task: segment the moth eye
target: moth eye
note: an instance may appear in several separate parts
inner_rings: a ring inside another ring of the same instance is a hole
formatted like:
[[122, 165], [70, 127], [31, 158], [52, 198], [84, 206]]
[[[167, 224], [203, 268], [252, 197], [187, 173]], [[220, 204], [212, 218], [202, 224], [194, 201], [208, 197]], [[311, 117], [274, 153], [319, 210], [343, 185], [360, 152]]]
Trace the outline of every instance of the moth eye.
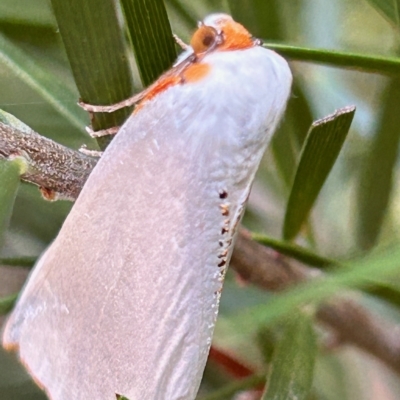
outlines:
[[213, 28], [209, 26], [201, 25], [193, 35], [191, 39], [190, 44], [193, 49], [195, 54], [200, 54], [205, 52], [211, 48], [215, 45], [218, 37], [218, 32]]

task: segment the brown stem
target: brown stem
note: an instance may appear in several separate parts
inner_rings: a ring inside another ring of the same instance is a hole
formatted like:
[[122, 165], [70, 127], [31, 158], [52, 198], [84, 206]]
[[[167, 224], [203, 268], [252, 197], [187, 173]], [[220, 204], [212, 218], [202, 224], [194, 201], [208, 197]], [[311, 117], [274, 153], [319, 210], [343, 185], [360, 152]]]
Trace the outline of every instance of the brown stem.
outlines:
[[[354, 345], [373, 355], [388, 365], [395, 371], [400, 374], [400, 326], [388, 322], [373, 314], [364, 307], [360, 305], [353, 299], [342, 297], [337, 297], [321, 305], [317, 312], [317, 317], [320, 322], [332, 329], [340, 341]], [[311, 278], [315, 273], [313, 269], [304, 267], [292, 262], [270, 249], [252, 240], [250, 235], [246, 230], [242, 229], [237, 239], [235, 250], [232, 257], [231, 266], [240, 276], [256, 286], [271, 291], [280, 291], [292, 285]]]
[[317, 316], [320, 322], [334, 329], [340, 340], [354, 345], [371, 354], [385, 363], [400, 375], [400, 326], [388, 322], [377, 315], [371, 313], [355, 301], [350, 299], [335, 298], [335, 300], [321, 306], [317, 312]]
[[96, 163], [97, 159], [86, 155], [63, 146], [32, 131], [19, 130], [12, 126], [0, 122], [0, 158], [5, 158], [18, 155], [24, 157], [27, 161], [29, 166], [27, 171], [22, 177], [23, 180], [37, 185], [43, 189], [42, 193], [47, 195], [48, 199], [61, 198], [75, 200], [89, 175]]

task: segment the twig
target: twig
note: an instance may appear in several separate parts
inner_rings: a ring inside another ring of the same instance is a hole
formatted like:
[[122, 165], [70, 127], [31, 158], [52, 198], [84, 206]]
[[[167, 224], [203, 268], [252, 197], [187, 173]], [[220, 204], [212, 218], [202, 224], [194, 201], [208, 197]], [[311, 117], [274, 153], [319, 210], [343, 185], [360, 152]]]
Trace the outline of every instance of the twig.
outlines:
[[0, 122], [0, 158], [8, 158], [12, 156], [20, 155], [26, 159], [29, 166], [28, 170], [22, 177], [23, 180], [34, 184], [44, 189], [42, 193], [53, 199], [60, 198], [68, 199], [72, 200], [76, 199], [87, 178], [97, 162], [97, 159], [83, 154], [63, 146], [49, 139], [43, 137], [33, 131], [19, 130], [12, 126]]
[[286, 289], [290, 286], [300, 282], [306, 280], [310, 269], [302, 267], [294, 263], [288, 263], [285, 258], [276, 251], [259, 244], [252, 239], [250, 233], [242, 228], [238, 235], [231, 261], [231, 266], [244, 280], [261, 288], [276, 292]]
[[[400, 326], [392, 324], [367, 310], [351, 298], [335, 297], [334, 299], [320, 306], [317, 313], [318, 320], [325, 325], [334, 330], [335, 335], [339, 338], [341, 343], [346, 343], [354, 345], [373, 355], [388, 365], [400, 375]], [[288, 262], [287, 258], [280, 255], [274, 250], [267, 248], [251, 239], [250, 233], [243, 229], [238, 236], [230, 267], [250, 283], [261, 288], [271, 291], [279, 291], [297, 283], [311, 278], [316, 273], [320, 275], [320, 271], [315, 271], [292, 262]]]
[[[97, 159], [69, 149], [39, 135], [32, 131], [20, 130], [0, 122], [0, 158], [7, 158], [14, 155], [20, 155], [26, 158], [29, 165], [28, 172], [23, 176], [24, 180], [54, 192], [64, 198], [75, 200], [91, 171], [95, 166]], [[353, 344], [380, 359], [400, 374], [400, 341], [399, 328], [395, 325], [382, 320], [378, 316], [374, 315], [351, 299], [335, 298], [334, 300], [321, 306], [317, 314], [319, 321], [329, 326], [342, 341]], [[272, 291], [280, 291], [303, 281], [310, 279], [321, 272], [292, 262], [278, 253], [252, 240], [248, 232], [241, 230], [238, 236], [232, 259], [231, 266], [243, 279], [261, 288]]]
[[377, 315], [371, 313], [356, 302], [350, 299], [335, 298], [335, 301], [321, 306], [317, 313], [318, 320], [330, 327], [335, 329], [336, 334], [342, 342], [352, 344], [365, 351], [373, 355], [388, 365], [400, 375], [400, 326], [388, 322]]

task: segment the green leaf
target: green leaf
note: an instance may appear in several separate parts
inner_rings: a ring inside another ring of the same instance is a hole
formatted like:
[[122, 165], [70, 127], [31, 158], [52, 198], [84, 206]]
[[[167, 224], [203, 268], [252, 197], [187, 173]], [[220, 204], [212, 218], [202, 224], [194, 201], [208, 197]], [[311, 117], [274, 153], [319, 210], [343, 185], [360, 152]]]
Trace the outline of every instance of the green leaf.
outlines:
[[273, 136], [271, 143], [271, 149], [279, 172], [279, 176], [283, 181], [288, 190], [295, 174], [297, 161], [304, 141], [312, 121], [312, 117], [310, 107], [305, 97], [301, 87], [295, 81], [292, 87], [293, 96], [289, 99], [284, 119], [277, 131]]
[[19, 294], [17, 293], [11, 295], [6, 297], [0, 298], [0, 316], [3, 315], [7, 314], [10, 310], [11, 311], [17, 299]]
[[0, 258], [0, 265], [7, 266], [27, 267], [29, 268], [33, 267], [36, 262], [38, 258], [39, 257], [31, 257], [28, 256], [24, 257], [20, 257]]
[[0, 126], [3, 124], [9, 126], [10, 126], [24, 133], [30, 134], [32, 131], [32, 129], [17, 118], [13, 115], [3, 110], [0, 110]]
[[167, 0], [167, 3], [170, 7], [179, 17], [180, 21], [185, 23], [188, 27], [192, 28], [195, 27], [198, 20], [197, 16], [190, 10], [184, 2], [185, 1], [175, 0]]
[[400, 75], [400, 58], [396, 57], [368, 56], [361, 54], [322, 49], [314, 49], [280, 44], [270, 43], [266, 43], [265, 47], [275, 51], [283, 56], [293, 60], [304, 61], [314, 63], [327, 65], [360, 71], [384, 74], [389, 74]]
[[46, 0], [1, 0], [0, 5], [0, 23], [4, 24], [5, 23], [21, 25], [30, 25], [54, 28], [56, 24], [50, 8]]
[[65, 85], [52, 73], [39, 67], [30, 57], [15, 44], [0, 32], [0, 61], [9, 69], [10, 73], [13, 73], [28, 85], [40, 95], [60, 113], [64, 117], [77, 128], [82, 129], [85, 124], [84, 114], [75, 103], [67, 100], [76, 100], [76, 96], [75, 92]]
[[166, 10], [163, 1], [157, 0], [150, 1], [146, 0], [122, 0], [121, 3], [123, 7], [128, 28], [136, 59], [137, 64], [143, 85], [147, 86], [162, 74], [161, 73], [170, 68], [176, 57], [175, 45]]
[[294, 180], [289, 198], [285, 216], [283, 233], [284, 239], [291, 240], [297, 235], [303, 224], [306, 220], [311, 209], [341, 149], [350, 127], [355, 111], [355, 107], [347, 107], [337, 111], [333, 114], [328, 116], [313, 123], [311, 127], [304, 145], [299, 163]]
[[393, 25], [400, 30], [400, 0], [368, 0], [369, 3], [374, 7]]
[[[132, 96], [134, 89], [126, 44], [124, 40], [115, 0], [102, 0], [100, 7], [98, 0], [51, 0], [52, 5], [79, 93], [84, 102], [90, 104], [108, 105], [116, 103]], [[100, 130], [121, 125], [130, 113], [130, 109], [125, 108], [114, 113], [96, 113], [91, 121], [94, 130]], [[99, 145], [104, 148], [110, 138], [103, 138], [99, 140]]]
[[380, 254], [371, 255], [361, 260], [351, 262], [342, 264], [343, 268], [337, 269], [331, 273], [301, 284], [277, 295], [267, 304], [263, 304], [248, 308], [234, 317], [238, 322], [242, 328], [241, 335], [248, 334], [247, 330], [253, 328], [255, 324], [262, 325], [269, 324], [286, 315], [296, 309], [301, 305], [310, 303], [317, 304], [343, 291], [348, 291], [349, 288], [356, 288], [361, 289], [370, 287], [372, 282], [398, 276], [399, 269], [400, 247], [395, 247], [386, 250]]
[[279, 1], [275, 0], [228, 0], [228, 2], [232, 17], [237, 21], [244, 25], [255, 37], [263, 38], [267, 38], [270, 40], [280, 40], [282, 37], [282, 25], [279, 13]]
[[365, 288], [363, 291], [382, 300], [386, 301], [386, 302], [395, 306], [396, 307], [400, 308], [400, 292], [399, 288], [390, 284], [386, 283], [376, 283], [372, 282], [370, 286]]
[[398, 109], [400, 96], [400, 79], [393, 79], [388, 85], [382, 103], [384, 104], [377, 131], [374, 137], [370, 148], [369, 153], [364, 162], [359, 181], [357, 205], [357, 239], [358, 245], [361, 249], [366, 250], [371, 249], [377, 242], [388, 207], [393, 185], [393, 178], [397, 161], [399, 141], [400, 139], [400, 114]]
[[0, 160], [0, 249], [1, 249], [4, 236], [9, 224], [19, 185], [20, 181], [20, 175], [24, 172], [25, 166], [23, 159], [18, 157], [12, 160]]
[[275, 351], [267, 384], [267, 388], [262, 398], [264, 400], [306, 400], [311, 390], [313, 378], [315, 360], [317, 353], [317, 342], [311, 318], [299, 312], [297, 315], [293, 314], [288, 317], [284, 333]]
[[[305, 264], [322, 269], [344, 268], [344, 264], [339, 261], [321, 256], [308, 249], [289, 242], [280, 241], [261, 234], [252, 233], [252, 238], [258, 242], [268, 247], [272, 248], [280, 253], [295, 259]], [[400, 306], [400, 290], [395, 286], [379, 282], [369, 281], [368, 285], [366, 280], [366, 286], [363, 291], [399, 308]]]
[[295, 259], [304, 263], [308, 265], [317, 267], [321, 269], [332, 267], [339, 264], [338, 261], [321, 256], [303, 247], [293, 243], [289, 242], [282, 241], [272, 238], [266, 236], [262, 234], [252, 233], [251, 235], [254, 240], [268, 247], [272, 248], [280, 253]]

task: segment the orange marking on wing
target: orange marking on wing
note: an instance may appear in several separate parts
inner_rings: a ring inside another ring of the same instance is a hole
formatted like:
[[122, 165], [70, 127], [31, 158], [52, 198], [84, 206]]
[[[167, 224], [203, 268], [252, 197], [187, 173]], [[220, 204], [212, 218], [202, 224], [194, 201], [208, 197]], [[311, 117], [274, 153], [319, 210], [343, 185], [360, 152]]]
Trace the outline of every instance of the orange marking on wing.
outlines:
[[210, 65], [206, 63], [196, 63], [188, 66], [183, 72], [183, 77], [185, 82], [196, 82], [202, 79], [206, 76], [207, 76], [211, 69]]
[[20, 362], [25, 368], [28, 372], [34, 382], [41, 390], [45, 391], [48, 396], [50, 400], [51, 399], [47, 392], [46, 392], [46, 388], [44, 384], [37, 378], [35, 374], [31, 369], [26, 361], [21, 357], [20, 352], [20, 348], [19, 343], [15, 342], [10, 342], [12, 343], [3, 343], [3, 346], [6, 351], [16, 353], [18, 354]]
[[147, 101], [152, 99], [172, 86], [176, 85], [182, 82], [182, 78], [178, 75], [170, 75], [168, 76], [163, 76], [152, 85], [147, 92], [135, 109], [134, 112], [135, 113], [141, 109]]
[[10, 342], [12, 343], [3, 343], [3, 347], [6, 351], [11, 352], [19, 353], [19, 344], [14, 342]]
[[176, 75], [169, 75], [171, 76], [162, 77], [157, 81], [155, 83], [146, 94], [143, 99], [142, 101], [145, 101], [150, 100], [160, 93], [163, 92], [170, 87], [180, 83], [182, 81], [181, 80], [180, 76]]
[[47, 393], [47, 389], [45, 385], [39, 380], [34, 372], [30, 367], [29, 365], [21, 355], [20, 352], [20, 346], [18, 342], [6, 342], [8, 343], [3, 343], [3, 347], [6, 351], [14, 353], [16, 353], [21, 363], [25, 368], [29, 374], [36, 385], [43, 391], [44, 391], [49, 399], [50, 400], [54, 399], [55, 398], [51, 397], [49, 393]]
[[221, 50], [236, 50], [249, 48], [254, 46], [254, 43], [250, 34], [242, 25], [234, 21], [226, 21], [221, 27], [223, 31], [224, 37], [224, 41], [219, 48]]

